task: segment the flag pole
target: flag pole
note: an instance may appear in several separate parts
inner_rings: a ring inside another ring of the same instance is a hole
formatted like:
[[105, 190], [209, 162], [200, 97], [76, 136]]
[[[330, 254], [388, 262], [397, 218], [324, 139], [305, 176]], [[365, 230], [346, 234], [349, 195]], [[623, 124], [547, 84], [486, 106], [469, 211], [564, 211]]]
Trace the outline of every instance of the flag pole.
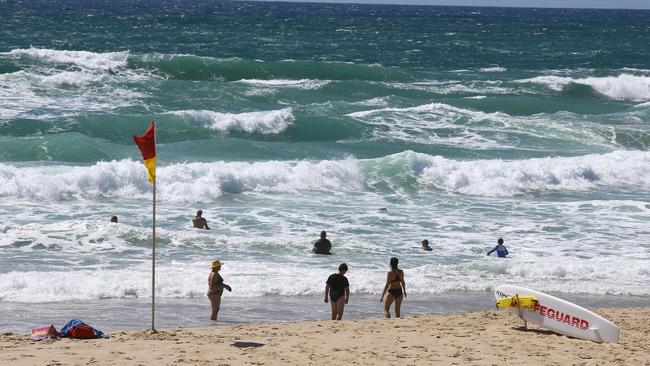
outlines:
[[[154, 176], [153, 185], [153, 211], [152, 234], [152, 298], [151, 321], [151, 328], [152, 332], [155, 332], [155, 270], [156, 248], [156, 186], [156, 179]], [[156, 133], [154, 128], [154, 144], [156, 140], [155, 137]]]

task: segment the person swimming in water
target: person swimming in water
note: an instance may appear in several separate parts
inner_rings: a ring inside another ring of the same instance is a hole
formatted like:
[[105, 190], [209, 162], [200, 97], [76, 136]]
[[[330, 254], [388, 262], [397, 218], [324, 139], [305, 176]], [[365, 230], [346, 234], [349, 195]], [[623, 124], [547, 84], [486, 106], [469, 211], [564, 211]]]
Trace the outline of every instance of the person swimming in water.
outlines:
[[118, 223], [118, 217], [114, 215], [114, 216], [111, 217], [110, 222], [114, 223]]
[[404, 272], [398, 268], [398, 258], [392, 257], [390, 260], [390, 265], [391, 269], [387, 274], [386, 283], [381, 296], [380, 302], [384, 301], [384, 296], [388, 293], [384, 307], [384, 315], [386, 318], [390, 318], [390, 307], [394, 301], [395, 303], [395, 316], [400, 319], [400, 311], [402, 300], [407, 296], [405, 287]]
[[349, 280], [344, 276], [348, 269], [347, 264], [343, 263], [338, 268], [339, 272], [330, 275], [326, 282], [324, 302], [328, 304], [328, 294], [331, 307], [331, 320], [341, 320], [344, 310], [345, 304], [347, 304], [349, 299]]
[[326, 234], [327, 235], [325, 231], [321, 231], [320, 234], [320, 239], [315, 242], [312, 249], [312, 252], [316, 254], [331, 254], [330, 250], [331, 250], [332, 245], [330, 241], [326, 238]]
[[197, 228], [210, 230], [210, 229], [207, 224], [207, 220], [206, 219], [202, 217], [202, 210], [198, 210], [195, 217], [192, 220], [193, 227]]
[[427, 251], [432, 251], [432, 249], [429, 245], [429, 241], [427, 239], [423, 239], [421, 243], [421, 249]]
[[498, 257], [502, 258], [506, 258], [506, 257], [509, 253], [507, 249], [503, 244], [504, 240], [500, 237], [497, 242], [498, 244], [491, 250], [487, 253], [488, 257], [491, 253], [496, 251]]

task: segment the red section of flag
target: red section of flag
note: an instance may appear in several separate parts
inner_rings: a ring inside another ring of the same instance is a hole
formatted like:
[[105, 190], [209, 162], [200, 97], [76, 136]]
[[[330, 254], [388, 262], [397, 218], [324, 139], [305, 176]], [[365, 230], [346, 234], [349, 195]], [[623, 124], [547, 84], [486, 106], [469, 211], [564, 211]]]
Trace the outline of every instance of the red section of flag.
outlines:
[[156, 156], [155, 147], [156, 144], [155, 139], [155, 122], [152, 121], [148, 128], [142, 136], [133, 135], [133, 138], [136, 144], [139, 148], [145, 161]]

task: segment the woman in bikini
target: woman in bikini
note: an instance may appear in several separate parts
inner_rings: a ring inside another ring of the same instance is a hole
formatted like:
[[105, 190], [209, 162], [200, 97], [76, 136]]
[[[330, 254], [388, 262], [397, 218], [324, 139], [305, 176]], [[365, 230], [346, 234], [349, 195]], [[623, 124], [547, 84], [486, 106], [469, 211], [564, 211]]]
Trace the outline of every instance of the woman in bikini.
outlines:
[[390, 307], [393, 302], [395, 302], [395, 315], [398, 319], [400, 316], [400, 309], [402, 300], [407, 296], [405, 286], [404, 275], [403, 271], [398, 268], [398, 258], [392, 257], [390, 261], [391, 270], [387, 274], [386, 284], [383, 290], [380, 301], [381, 302], [383, 301], [386, 294], [388, 292], [384, 306], [384, 314], [386, 318], [390, 318]]

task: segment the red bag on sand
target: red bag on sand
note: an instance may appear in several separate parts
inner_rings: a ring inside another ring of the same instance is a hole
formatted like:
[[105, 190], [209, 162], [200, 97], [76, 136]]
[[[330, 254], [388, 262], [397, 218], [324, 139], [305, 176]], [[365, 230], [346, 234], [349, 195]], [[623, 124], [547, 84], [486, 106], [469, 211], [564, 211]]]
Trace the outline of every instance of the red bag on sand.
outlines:
[[59, 334], [56, 329], [53, 325], [49, 325], [51, 326], [48, 326], [32, 329], [31, 334], [31, 339], [34, 340], [57, 339], [59, 338]]
[[84, 339], [91, 339], [96, 338], [95, 333], [93, 328], [85, 324], [80, 324], [70, 329], [69, 333], [69, 337], [73, 338]]

